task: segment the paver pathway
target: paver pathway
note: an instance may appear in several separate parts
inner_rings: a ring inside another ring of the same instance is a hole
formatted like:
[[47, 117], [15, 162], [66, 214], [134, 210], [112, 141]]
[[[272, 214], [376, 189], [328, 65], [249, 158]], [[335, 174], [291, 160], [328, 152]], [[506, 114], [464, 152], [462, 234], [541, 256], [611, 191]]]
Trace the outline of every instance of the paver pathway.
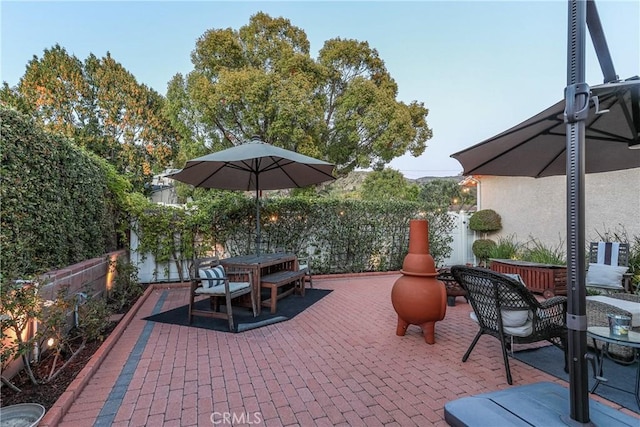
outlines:
[[[165, 286], [154, 289], [81, 393], [74, 400], [59, 425], [66, 426], [212, 426], [217, 425], [314, 426], [444, 426], [444, 404], [457, 398], [507, 388], [499, 341], [483, 336], [466, 364], [460, 360], [478, 329], [468, 317], [470, 308], [460, 296], [455, 307], [448, 307], [445, 319], [436, 324], [436, 344], [425, 344], [420, 328], [412, 324], [404, 337], [395, 336], [396, 316], [390, 301], [391, 288], [399, 275], [395, 274], [314, 279], [315, 287], [335, 290], [295, 318], [288, 321], [236, 334], [144, 321], [145, 316], [187, 304], [189, 294], [185, 288]], [[512, 358], [511, 364], [514, 386], [545, 381], [567, 384]]]

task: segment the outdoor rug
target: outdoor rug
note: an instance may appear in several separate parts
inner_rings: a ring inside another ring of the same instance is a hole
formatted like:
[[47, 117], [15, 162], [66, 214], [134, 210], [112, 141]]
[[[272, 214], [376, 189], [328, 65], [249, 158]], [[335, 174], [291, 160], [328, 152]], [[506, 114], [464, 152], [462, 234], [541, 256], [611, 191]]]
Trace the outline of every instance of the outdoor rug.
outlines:
[[[637, 362], [631, 365], [623, 365], [616, 363], [605, 357], [603, 369], [604, 376], [609, 381], [600, 383], [595, 391], [597, 395], [616, 403], [636, 413], [640, 413], [634, 394], [636, 374], [638, 367]], [[564, 372], [564, 357], [562, 351], [553, 345], [540, 348], [515, 352], [513, 357], [531, 366], [563, 380], [569, 382], [569, 374]], [[588, 367], [589, 391], [595, 381], [593, 377], [593, 371], [590, 361]]]
[[[269, 308], [263, 307], [259, 316], [254, 317], [250, 308], [234, 306], [233, 311], [234, 323], [236, 327], [236, 332], [241, 332], [288, 320], [301, 313], [333, 291], [313, 288], [305, 290], [305, 296], [295, 295], [290, 295], [277, 301], [277, 310], [276, 314], [271, 314]], [[194, 316], [191, 325], [188, 321], [188, 304], [180, 307], [146, 317], [144, 320], [179, 325], [229, 332], [229, 325], [227, 319], [210, 318], [201, 316]], [[196, 307], [208, 310], [209, 300], [205, 299], [196, 302]], [[223, 304], [221, 310], [225, 309]]]

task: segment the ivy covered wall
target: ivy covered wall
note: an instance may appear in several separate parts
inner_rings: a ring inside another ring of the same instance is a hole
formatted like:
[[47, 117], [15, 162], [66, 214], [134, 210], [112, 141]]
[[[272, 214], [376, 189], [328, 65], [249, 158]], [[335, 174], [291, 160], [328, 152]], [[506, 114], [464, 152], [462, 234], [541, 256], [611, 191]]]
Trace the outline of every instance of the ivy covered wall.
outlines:
[[118, 212], [107, 184], [107, 172], [99, 160], [82, 151], [65, 138], [49, 134], [41, 130], [27, 117], [13, 110], [0, 107], [0, 151], [2, 155], [0, 170], [1, 179], [0, 192], [1, 205], [0, 250], [1, 280], [11, 280], [37, 274], [99, 256], [116, 249]]
[[[0, 277], [1, 281], [30, 277], [103, 255], [126, 246], [125, 233], [131, 225], [140, 237], [138, 252], [152, 254], [159, 263], [171, 263], [181, 272], [185, 263], [196, 257], [214, 254], [222, 257], [256, 252], [255, 198], [237, 192], [210, 192], [182, 210], [151, 203], [142, 194], [131, 192], [130, 184], [103, 160], [80, 149], [70, 140], [44, 132], [27, 117], [10, 109], [0, 108], [0, 149], [2, 154], [1, 177]], [[411, 218], [424, 217], [430, 220], [430, 250], [436, 261], [444, 259], [450, 254], [452, 221], [446, 212], [427, 212], [424, 204], [402, 201], [368, 201], [299, 196], [267, 198], [261, 201], [262, 252], [271, 252], [278, 248], [284, 248], [301, 256], [312, 255], [316, 273], [335, 273], [396, 270], [400, 268], [408, 247], [408, 225]]]
[[[437, 262], [446, 259], [451, 253], [453, 221], [446, 211], [426, 211], [421, 203], [401, 201], [372, 201], [295, 197], [279, 197], [261, 200], [261, 253], [274, 252], [276, 248], [283, 248], [300, 256], [312, 256], [314, 273], [342, 273], [399, 270], [408, 249], [409, 219], [424, 217], [429, 220], [431, 254]], [[212, 197], [205, 197], [184, 208], [148, 204], [133, 214], [134, 220], [132, 224], [139, 239], [138, 246], [132, 249], [140, 255], [151, 254], [157, 263], [179, 272], [186, 270], [186, 265], [194, 258], [212, 255], [224, 257], [256, 252], [255, 200], [238, 193], [217, 193]]]

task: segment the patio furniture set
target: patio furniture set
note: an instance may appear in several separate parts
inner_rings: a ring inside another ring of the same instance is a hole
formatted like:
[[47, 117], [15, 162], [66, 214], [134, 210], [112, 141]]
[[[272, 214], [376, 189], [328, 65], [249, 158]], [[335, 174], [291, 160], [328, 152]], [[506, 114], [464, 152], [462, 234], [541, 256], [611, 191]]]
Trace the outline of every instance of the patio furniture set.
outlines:
[[[244, 298], [243, 304], [251, 307], [254, 317], [259, 315], [262, 307], [268, 307], [273, 315], [277, 310], [277, 301], [295, 292], [304, 297], [307, 281], [313, 286], [309, 261], [305, 259], [302, 265], [295, 254], [283, 252], [276, 252], [268, 254], [239, 256], [221, 259], [214, 257], [196, 259], [190, 268], [191, 286], [189, 305], [189, 322], [195, 316], [201, 316], [227, 319], [229, 323], [229, 330], [234, 331], [232, 301], [240, 297]], [[206, 296], [211, 300], [209, 309], [196, 309], [197, 297]], [[262, 288], [268, 290], [269, 298], [261, 299]], [[225, 304], [225, 310], [220, 309], [221, 302]]]
[[[555, 296], [541, 301], [533, 295], [533, 290], [549, 295], [546, 290], [532, 285], [517, 274], [464, 266], [455, 266], [445, 272], [444, 280], [454, 279], [464, 292], [467, 299], [473, 309], [469, 316], [479, 325], [479, 330], [461, 361], [466, 362], [482, 334], [491, 335], [500, 341], [508, 384], [512, 383], [507, 351], [513, 351], [513, 344], [532, 343], [545, 340], [563, 349], [565, 357], [565, 372], [568, 368], [567, 351], [567, 296]], [[591, 389], [592, 393], [604, 379], [602, 358], [607, 357], [619, 363], [628, 364], [638, 363], [635, 393], [636, 399], [640, 408], [640, 295], [623, 292], [614, 292], [607, 294], [586, 297], [587, 334], [596, 353], [593, 365], [593, 374], [596, 381]], [[598, 252], [607, 251], [606, 261], [611, 263], [611, 248], [622, 249], [620, 257], [614, 255], [613, 267], [618, 267], [618, 262], [627, 263], [628, 244], [593, 243], [590, 269], [597, 269], [596, 263], [604, 259]], [[586, 284], [610, 291], [627, 291], [631, 289], [625, 273], [626, 268], [616, 268], [616, 274], [608, 277], [609, 282], [597, 279]], [[616, 334], [609, 328], [612, 316], [631, 320], [628, 334]], [[501, 263], [500, 269], [511, 264]], [[451, 284], [447, 290], [456, 288]], [[532, 275], [524, 275], [531, 280]]]

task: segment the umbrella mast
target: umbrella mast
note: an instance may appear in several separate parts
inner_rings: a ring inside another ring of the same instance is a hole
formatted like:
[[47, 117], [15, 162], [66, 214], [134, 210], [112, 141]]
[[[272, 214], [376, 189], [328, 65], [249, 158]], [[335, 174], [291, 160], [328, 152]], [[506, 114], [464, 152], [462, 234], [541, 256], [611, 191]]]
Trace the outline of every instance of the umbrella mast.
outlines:
[[260, 248], [261, 243], [260, 216], [260, 197], [259, 176], [259, 172], [256, 170], [256, 216], [256, 223], [257, 221], [256, 228], [257, 233], [256, 236], [256, 255], [259, 257], [261, 253]]
[[587, 366], [587, 354], [586, 331], [587, 327], [585, 274], [586, 270], [585, 249], [585, 211], [584, 181], [585, 173], [585, 120], [588, 116], [590, 101], [590, 87], [585, 82], [585, 52], [587, 23], [606, 82], [617, 79], [606, 43], [595, 4], [593, 0], [568, 0], [567, 86], [565, 90], [565, 108], [567, 167], [567, 258], [569, 290], [567, 316], [570, 395], [570, 417], [579, 423], [590, 424]]
[[591, 91], [585, 77], [585, 60], [586, 32], [590, 33], [603, 74], [605, 83], [618, 80], [606, 42], [594, 0], [568, 0], [567, 86], [565, 90], [565, 109], [567, 165], [567, 258], [569, 290], [567, 316], [570, 395], [570, 417], [579, 423], [590, 424], [587, 366], [586, 320], [586, 290], [585, 279], [586, 269], [585, 246], [585, 201], [584, 188], [585, 166], [585, 121], [588, 115], [591, 99]]

